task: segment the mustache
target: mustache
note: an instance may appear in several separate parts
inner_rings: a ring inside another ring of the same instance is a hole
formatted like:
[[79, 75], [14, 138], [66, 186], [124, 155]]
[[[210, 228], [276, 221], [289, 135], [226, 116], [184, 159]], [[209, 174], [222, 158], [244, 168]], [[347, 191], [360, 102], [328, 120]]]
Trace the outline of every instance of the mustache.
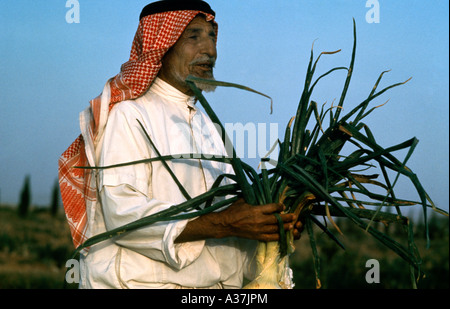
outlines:
[[200, 57], [196, 59], [195, 59], [188, 64], [193, 66], [196, 65], [206, 65], [204, 64], [211, 66], [213, 69], [215, 66], [216, 60], [214, 57], [210, 57], [206, 55], [204, 55]]

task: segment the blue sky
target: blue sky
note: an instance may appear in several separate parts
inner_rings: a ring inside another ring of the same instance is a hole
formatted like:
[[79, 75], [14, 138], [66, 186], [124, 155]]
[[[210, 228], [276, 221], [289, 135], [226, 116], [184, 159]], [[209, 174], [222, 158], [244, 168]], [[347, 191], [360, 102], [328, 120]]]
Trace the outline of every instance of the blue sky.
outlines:
[[[437, 205], [448, 210], [449, 164], [449, 28], [448, 1], [402, 0], [390, 1], [380, 0], [380, 23], [367, 23], [366, 18], [366, 0], [210, 0], [210, 4], [216, 12], [219, 25], [218, 61], [215, 72], [216, 79], [241, 83], [270, 95], [274, 100], [274, 113], [270, 116], [267, 99], [238, 90], [222, 88], [207, 96], [222, 121], [228, 123], [278, 123], [280, 136], [297, 107], [312, 44], [316, 55], [323, 51], [342, 50], [339, 54], [322, 57], [317, 70], [319, 75], [336, 66], [349, 66], [352, 43], [352, 17], [357, 23], [358, 45], [354, 75], [344, 107], [350, 108], [365, 99], [381, 71], [390, 69], [380, 87], [413, 78], [410, 82], [383, 95], [375, 104], [389, 103], [376, 111], [365, 121], [373, 131], [379, 143], [387, 147], [417, 136], [420, 142], [409, 164]], [[127, 61], [141, 9], [150, 1], [80, 0], [80, 23], [67, 24], [65, 1], [2, 0], [0, 4], [0, 81], [2, 88], [0, 95], [0, 202], [16, 204], [25, 175], [30, 174], [34, 204], [49, 204], [52, 186], [57, 176], [57, 161], [59, 156], [79, 134], [78, 114], [88, 106], [89, 100], [98, 95], [107, 79], [118, 73], [121, 64]], [[330, 76], [317, 88], [313, 99], [320, 104], [338, 99], [346, 75], [341, 72]], [[399, 184], [403, 197], [417, 199], [411, 186]]]

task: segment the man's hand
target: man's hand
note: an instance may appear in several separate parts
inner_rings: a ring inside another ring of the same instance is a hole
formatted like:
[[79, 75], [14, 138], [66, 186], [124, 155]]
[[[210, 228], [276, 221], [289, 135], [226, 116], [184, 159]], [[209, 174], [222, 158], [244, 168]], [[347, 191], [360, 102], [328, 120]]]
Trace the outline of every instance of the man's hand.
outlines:
[[277, 212], [283, 221], [285, 231], [294, 230], [295, 224], [297, 219], [294, 214], [280, 214], [283, 210], [284, 206], [276, 203], [264, 205], [254, 206], [248, 204], [243, 200], [241, 199], [222, 212], [220, 218], [221, 219], [220, 223], [223, 227], [226, 235], [264, 241], [275, 241], [279, 240], [279, 228], [278, 221], [275, 215]]
[[275, 203], [256, 206], [249, 205], [242, 198], [223, 211], [216, 213], [211, 213], [200, 217], [188, 223], [185, 229], [176, 240], [177, 243], [197, 240], [211, 238], [238, 237], [263, 241], [275, 241], [279, 240], [279, 231], [278, 220], [274, 214], [279, 213], [284, 225], [286, 231], [293, 230], [295, 240], [299, 238], [303, 227], [301, 223], [294, 214], [281, 214], [284, 207], [282, 204]]

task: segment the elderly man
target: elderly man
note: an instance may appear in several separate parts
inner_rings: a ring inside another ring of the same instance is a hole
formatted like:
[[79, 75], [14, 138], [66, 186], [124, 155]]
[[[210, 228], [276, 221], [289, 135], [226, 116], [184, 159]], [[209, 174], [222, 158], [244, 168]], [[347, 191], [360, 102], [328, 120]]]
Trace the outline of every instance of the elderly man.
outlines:
[[[60, 158], [60, 184], [63, 201], [75, 245], [77, 246], [90, 237], [168, 208], [185, 201], [185, 197], [161, 162], [130, 165], [97, 171], [71, 169], [73, 165], [104, 166], [156, 157], [155, 151], [146, 138], [147, 133], [161, 154], [203, 153], [225, 155], [225, 148], [218, 133], [212, 129], [211, 120], [197, 108], [193, 93], [185, 80], [188, 75], [213, 79], [213, 68], [217, 56], [216, 43], [218, 27], [214, 20], [215, 13], [206, 2], [195, 0], [167, 0], [151, 3], [143, 9], [129, 61], [122, 65], [120, 73], [108, 81], [103, 91], [80, 116], [82, 134]], [[277, 240], [279, 236], [277, 220], [274, 214], [282, 211], [282, 205], [271, 204], [254, 207], [240, 200], [224, 210], [204, 215], [191, 220], [183, 220], [158, 223], [95, 245], [83, 251], [80, 258], [81, 269], [80, 288], [241, 288], [244, 276], [252, 277], [252, 260], [256, 242]], [[208, 191], [219, 175], [233, 172], [228, 164], [204, 160], [179, 160], [167, 162], [191, 198]], [[285, 228], [297, 231], [296, 218], [290, 214], [282, 214]], [[209, 91], [208, 86], [199, 84], [200, 90]]]

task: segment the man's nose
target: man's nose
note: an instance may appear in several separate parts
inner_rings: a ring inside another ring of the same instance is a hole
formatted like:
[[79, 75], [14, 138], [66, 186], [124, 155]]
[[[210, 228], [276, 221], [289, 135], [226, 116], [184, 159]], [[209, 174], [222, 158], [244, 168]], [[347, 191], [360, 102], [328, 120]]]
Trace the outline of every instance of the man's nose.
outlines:
[[209, 37], [204, 38], [201, 43], [201, 53], [204, 54], [208, 55], [210, 57], [217, 58], [217, 52], [216, 45], [215, 41], [208, 36]]

